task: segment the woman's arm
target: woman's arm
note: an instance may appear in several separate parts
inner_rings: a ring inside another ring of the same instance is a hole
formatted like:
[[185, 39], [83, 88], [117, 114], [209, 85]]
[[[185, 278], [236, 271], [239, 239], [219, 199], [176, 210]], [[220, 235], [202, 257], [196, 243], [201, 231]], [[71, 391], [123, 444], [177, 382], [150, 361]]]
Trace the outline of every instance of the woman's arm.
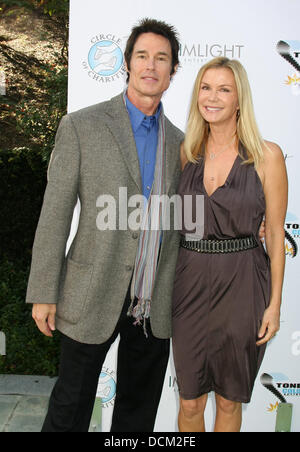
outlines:
[[280, 312], [285, 262], [285, 241], [284, 224], [286, 215], [288, 194], [288, 183], [285, 163], [282, 151], [279, 146], [274, 143], [266, 142], [267, 146], [264, 152], [264, 161], [261, 171], [263, 175], [263, 185], [266, 202], [266, 214], [265, 239], [267, 251], [270, 258], [271, 270], [271, 293], [270, 304], [265, 312], [261, 328], [259, 334], [259, 340], [256, 345], [261, 345], [267, 342], [274, 336], [280, 327]]

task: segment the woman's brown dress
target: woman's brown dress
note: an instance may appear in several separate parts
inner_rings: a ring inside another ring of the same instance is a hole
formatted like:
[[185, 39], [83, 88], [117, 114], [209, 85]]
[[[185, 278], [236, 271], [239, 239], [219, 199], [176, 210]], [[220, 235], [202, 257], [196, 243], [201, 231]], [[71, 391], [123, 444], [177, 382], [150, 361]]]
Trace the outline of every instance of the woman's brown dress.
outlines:
[[[242, 165], [242, 158], [238, 155], [224, 184], [210, 196], [206, 193], [203, 181], [204, 165], [203, 159], [197, 164], [187, 163], [182, 174], [179, 190], [180, 196], [204, 194], [204, 239], [218, 239], [239, 238], [253, 235], [259, 244], [257, 248], [244, 251], [222, 254], [206, 254], [180, 248], [176, 271], [173, 301], [173, 344], [174, 360], [181, 398], [194, 399], [213, 390], [228, 400], [249, 403], [255, 380], [265, 352], [265, 346], [256, 347], [256, 343], [264, 312], [269, 303], [270, 295], [270, 276], [269, 259], [258, 236], [259, 228], [265, 213], [265, 200], [262, 185], [253, 165]], [[183, 229], [182, 234], [188, 232]]]

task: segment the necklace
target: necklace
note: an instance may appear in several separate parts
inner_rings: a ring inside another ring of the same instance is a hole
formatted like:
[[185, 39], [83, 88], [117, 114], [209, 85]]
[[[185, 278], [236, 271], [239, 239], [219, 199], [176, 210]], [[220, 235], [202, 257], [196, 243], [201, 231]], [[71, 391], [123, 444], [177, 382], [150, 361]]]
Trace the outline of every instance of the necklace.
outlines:
[[209, 152], [209, 156], [211, 160], [213, 160], [228, 149], [234, 141], [235, 139], [235, 135], [232, 140], [230, 142], [225, 148], [218, 152], [217, 153], [213, 152]]
[[[213, 160], [228, 149], [232, 144], [234, 141], [236, 137], [235, 135], [232, 140], [230, 142], [225, 148], [218, 152], [217, 153], [213, 152], [209, 152], [209, 156], [210, 160]], [[215, 176], [210, 176], [209, 179], [212, 183], [213, 182], [216, 180]]]

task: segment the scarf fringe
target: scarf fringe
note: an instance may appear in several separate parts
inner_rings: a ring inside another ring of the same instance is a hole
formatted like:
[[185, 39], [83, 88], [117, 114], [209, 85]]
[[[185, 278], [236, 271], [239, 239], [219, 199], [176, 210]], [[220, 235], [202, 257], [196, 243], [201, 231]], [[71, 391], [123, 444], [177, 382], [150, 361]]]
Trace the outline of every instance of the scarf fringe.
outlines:
[[130, 305], [128, 310], [127, 315], [130, 316], [134, 317], [136, 320], [133, 325], [141, 325], [142, 321], [143, 323], [143, 328], [145, 336], [148, 338], [146, 323], [147, 318], [150, 318], [150, 314], [151, 300], [146, 300], [142, 299], [138, 300], [136, 306], [134, 306], [134, 300], [133, 298]]

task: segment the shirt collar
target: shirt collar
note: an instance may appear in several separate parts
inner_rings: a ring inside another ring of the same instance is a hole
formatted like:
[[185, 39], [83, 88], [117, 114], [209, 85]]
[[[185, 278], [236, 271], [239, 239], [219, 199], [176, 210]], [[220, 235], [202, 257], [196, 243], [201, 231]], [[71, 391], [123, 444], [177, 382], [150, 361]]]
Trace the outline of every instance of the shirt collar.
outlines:
[[136, 132], [141, 125], [143, 121], [150, 122], [151, 118], [154, 118], [156, 125], [158, 121], [162, 108], [162, 106], [161, 101], [159, 104], [155, 114], [150, 116], [145, 115], [145, 114], [138, 109], [133, 103], [131, 103], [126, 94], [125, 97], [126, 105], [130, 118], [133, 130], [133, 132]]

